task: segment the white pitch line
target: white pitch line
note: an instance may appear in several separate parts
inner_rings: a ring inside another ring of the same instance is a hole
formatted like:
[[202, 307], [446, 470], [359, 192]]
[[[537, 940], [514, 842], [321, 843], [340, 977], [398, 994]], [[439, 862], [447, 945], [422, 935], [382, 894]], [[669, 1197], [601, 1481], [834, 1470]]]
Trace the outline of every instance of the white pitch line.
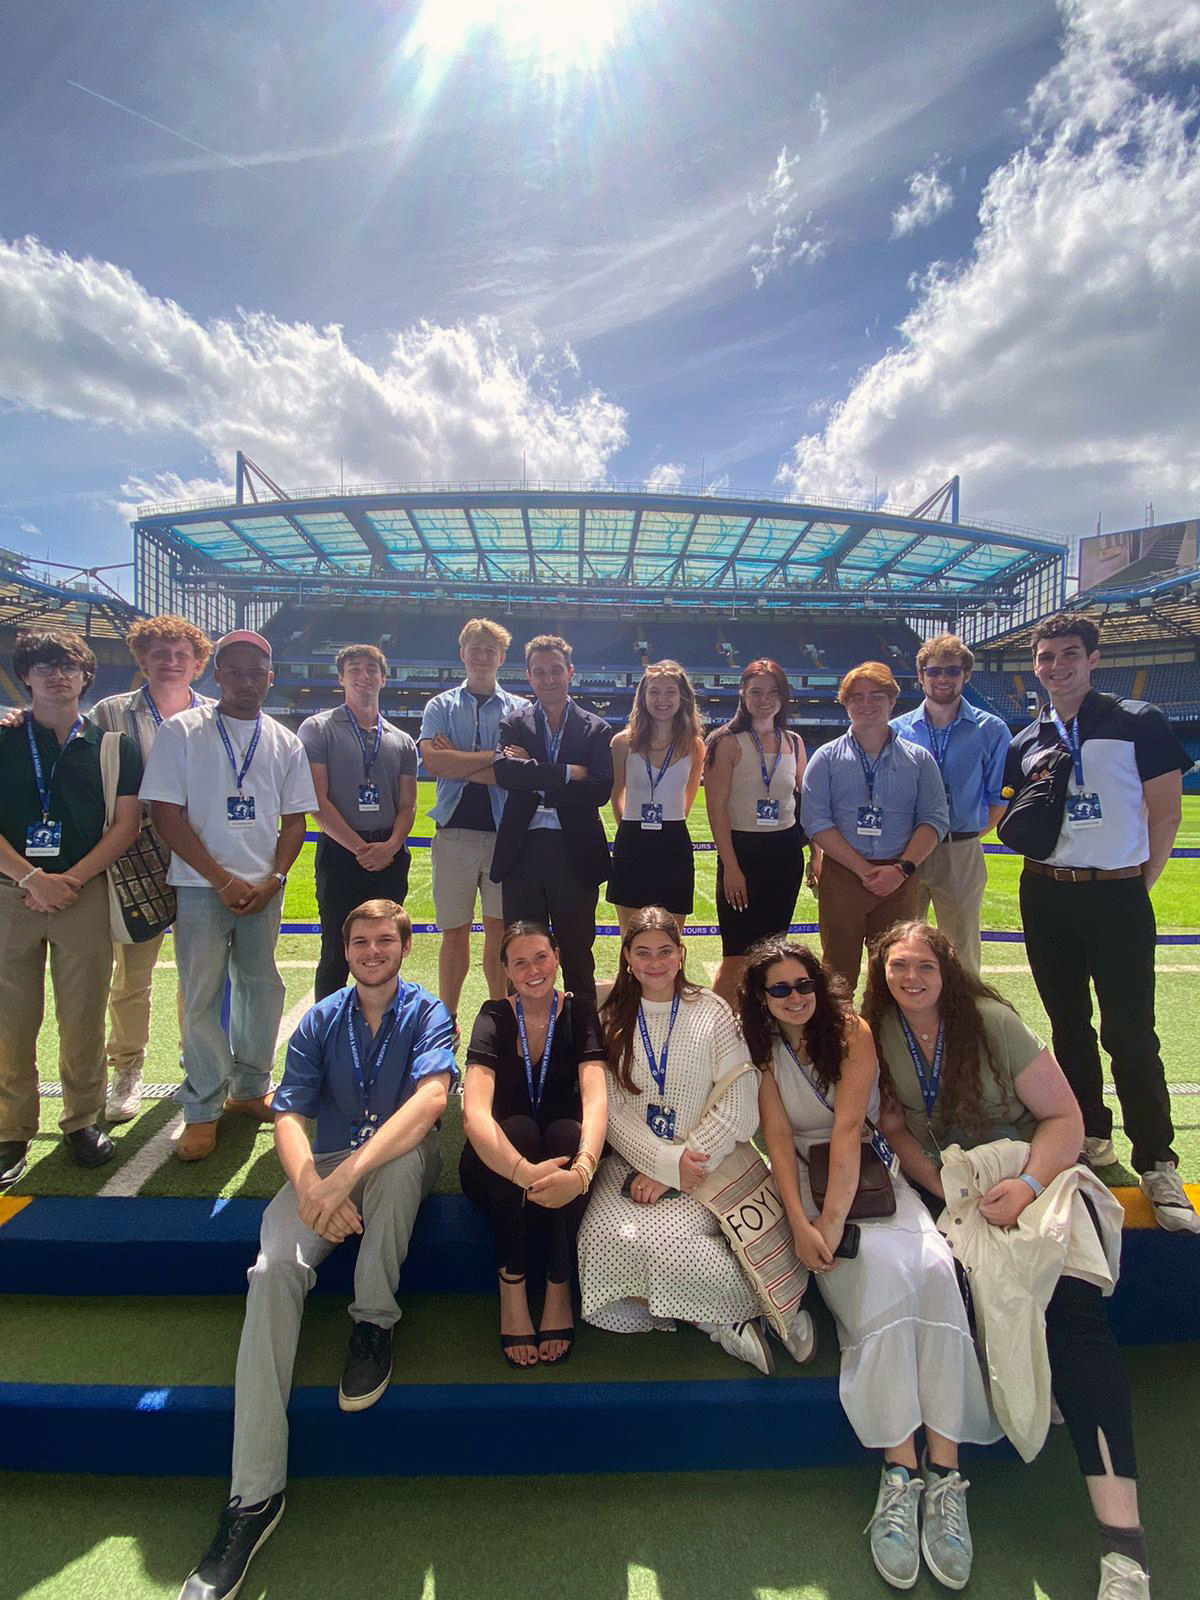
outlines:
[[[171, 1158], [174, 1146], [183, 1131], [183, 1113], [178, 1113], [162, 1128], [98, 1190], [100, 1197], [131, 1197], [138, 1194], [157, 1170]], [[276, 1050], [281, 1042], [286, 1041], [313, 1003], [314, 995], [311, 989], [282, 1018], [277, 1037]]]

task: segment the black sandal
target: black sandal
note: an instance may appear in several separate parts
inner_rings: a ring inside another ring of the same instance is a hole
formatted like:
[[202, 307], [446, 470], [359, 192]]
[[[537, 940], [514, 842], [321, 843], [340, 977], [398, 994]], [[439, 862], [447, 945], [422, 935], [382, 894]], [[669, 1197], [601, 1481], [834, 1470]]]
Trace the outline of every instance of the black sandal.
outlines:
[[[565, 1364], [572, 1353], [576, 1330], [573, 1326], [567, 1329], [538, 1331], [536, 1341], [539, 1348], [539, 1364], [554, 1366]], [[568, 1347], [556, 1357], [544, 1357], [540, 1355], [541, 1346], [551, 1341], [565, 1341]]]
[[[508, 1335], [501, 1333], [499, 1337], [500, 1348], [506, 1362], [512, 1370], [521, 1372], [535, 1370], [539, 1362], [528, 1363], [513, 1359], [509, 1352], [516, 1347], [536, 1347], [539, 1341], [537, 1335], [532, 1332], [528, 1335]], [[512, 1285], [525, 1282], [524, 1274], [512, 1278], [502, 1270], [498, 1270], [498, 1276], [502, 1282]]]

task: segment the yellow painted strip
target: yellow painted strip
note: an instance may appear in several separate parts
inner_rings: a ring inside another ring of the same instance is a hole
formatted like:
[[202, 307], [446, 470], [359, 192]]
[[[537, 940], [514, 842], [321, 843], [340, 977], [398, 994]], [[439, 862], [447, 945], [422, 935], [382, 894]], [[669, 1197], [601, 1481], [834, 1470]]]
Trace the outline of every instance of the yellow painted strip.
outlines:
[[0, 1227], [30, 1204], [33, 1197], [0, 1197]]
[[1143, 698], [1148, 668], [1140, 667], [1136, 669], [1131, 692], [1131, 698], [1139, 700]]
[[[1128, 1229], [1154, 1228], [1156, 1224], [1151, 1203], [1139, 1187], [1116, 1187], [1112, 1192], [1125, 1210], [1124, 1227]], [[1200, 1184], [1184, 1184], [1185, 1191], [1192, 1204], [1200, 1208]]]

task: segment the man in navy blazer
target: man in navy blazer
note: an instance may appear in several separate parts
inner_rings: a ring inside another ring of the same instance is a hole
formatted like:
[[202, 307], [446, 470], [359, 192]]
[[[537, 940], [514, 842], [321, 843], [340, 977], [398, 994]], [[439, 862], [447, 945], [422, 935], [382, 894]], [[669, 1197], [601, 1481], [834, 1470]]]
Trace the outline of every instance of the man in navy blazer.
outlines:
[[490, 877], [502, 885], [504, 922], [531, 919], [551, 926], [559, 943], [565, 986], [573, 992], [595, 996], [593, 949], [598, 886], [607, 879], [610, 866], [609, 848], [598, 810], [611, 798], [613, 775], [610, 747], [612, 731], [606, 721], [572, 703], [568, 690], [574, 673], [570, 644], [556, 635], [538, 635], [525, 646], [527, 676], [536, 698], [530, 705], [502, 719], [493, 776], [508, 795], [497, 835]]

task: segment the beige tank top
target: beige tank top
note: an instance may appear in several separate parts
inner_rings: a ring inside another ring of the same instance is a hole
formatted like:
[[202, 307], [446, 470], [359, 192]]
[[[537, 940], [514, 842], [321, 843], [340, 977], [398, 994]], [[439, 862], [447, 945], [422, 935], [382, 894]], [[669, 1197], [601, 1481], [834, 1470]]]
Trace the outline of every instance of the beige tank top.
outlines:
[[[771, 778], [769, 790], [763, 783], [761, 757], [750, 732], [734, 734], [740, 753], [740, 759], [733, 767], [728, 808], [731, 830], [766, 834], [794, 826], [796, 819], [795, 789], [797, 765], [795, 735], [785, 735], [782, 754], [777, 765], [774, 750], [766, 753], [766, 769]], [[768, 799], [778, 804], [778, 821], [772, 826], [765, 826], [758, 821], [758, 802]]]

